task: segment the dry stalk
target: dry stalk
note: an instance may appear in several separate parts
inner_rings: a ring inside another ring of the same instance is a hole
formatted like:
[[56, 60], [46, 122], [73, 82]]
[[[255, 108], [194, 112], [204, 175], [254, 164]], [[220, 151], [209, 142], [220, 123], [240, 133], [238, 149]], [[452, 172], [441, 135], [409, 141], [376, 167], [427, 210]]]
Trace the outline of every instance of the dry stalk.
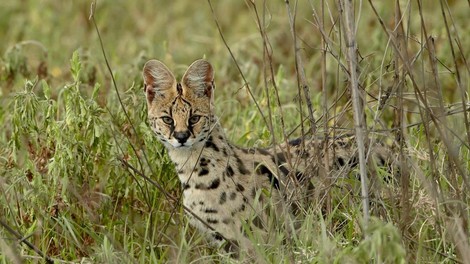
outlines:
[[404, 28], [401, 10], [399, 0], [395, 1], [395, 32], [394, 36], [398, 45], [399, 50], [394, 52], [394, 63], [395, 67], [394, 72], [394, 80], [397, 91], [397, 107], [396, 112], [397, 114], [394, 121], [394, 126], [396, 129], [396, 139], [399, 145], [399, 167], [401, 168], [399, 171], [399, 175], [401, 191], [401, 197], [400, 202], [402, 210], [400, 225], [402, 233], [406, 231], [409, 224], [410, 226], [410, 207], [409, 176], [410, 176], [405, 156], [406, 139], [405, 138], [405, 118], [404, 99], [403, 101], [405, 87], [404, 82], [406, 74], [405, 70], [401, 66], [400, 56], [396, 53], [400, 52], [407, 61], [409, 60], [407, 41], [407, 36]]
[[361, 188], [363, 211], [363, 216], [365, 225], [366, 227], [369, 220], [369, 204], [367, 176], [365, 155], [366, 151], [364, 142], [366, 130], [363, 105], [364, 99], [359, 90], [357, 71], [357, 57], [356, 53], [357, 49], [355, 20], [354, 15], [354, 6], [351, 0], [343, 0], [338, 3], [344, 18], [341, 20], [344, 30], [344, 34], [350, 78], [349, 77], [353, 109], [354, 122], [359, 158], [359, 164], [361, 183]]

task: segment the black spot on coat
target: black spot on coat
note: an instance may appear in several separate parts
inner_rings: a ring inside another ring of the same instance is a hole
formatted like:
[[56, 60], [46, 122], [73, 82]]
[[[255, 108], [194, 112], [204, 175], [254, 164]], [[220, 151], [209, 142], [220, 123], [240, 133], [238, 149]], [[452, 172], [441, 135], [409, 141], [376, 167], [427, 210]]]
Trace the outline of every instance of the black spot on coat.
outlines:
[[270, 170], [265, 166], [261, 164], [257, 166], [256, 171], [258, 175], [262, 175], [267, 176], [269, 180], [273, 187], [279, 190], [280, 189], [278, 180]]
[[220, 205], [223, 205], [227, 200], [227, 196], [226, 192], [222, 192], [220, 195], [219, 202]]
[[211, 183], [208, 187], [208, 189], [215, 189], [219, 187], [220, 183], [220, 179], [218, 178], [213, 181]]
[[235, 200], [236, 198], [236, 194], [237, 193], [233, 192], [231, 193], [229, 198], [231, 199], [229, 200]]
[[220, 183], [220, 179], [218, 178], [217, 178], [211, 182], [208, 186], [202, 183], [198, 183], [195, 185], [195, 189], [202, 190], [206, 190], [217, 189], [219, 187]]
[[257, 151], [257, 152], [263, 155], [270, 155], [269, 151], [268, 151], [265, 149], [260, 148], [255, 150]]
[[203, 166], [207, 166], [210, 162], [209, 160], [205, 158], [201, 158], [199, 162], [200, 166], [205, 167]]
[[206, 141], [205, 146], [205, 147], [214, 149], [214, 151], [218, 152], [219, 150], [220, 149], [216, 146], [212, 140], [212, 137], [208, 137], [210, 138]]
[[226, 169], [226, 173], [228, 177], [232, 177], [234, 174], [233, 168], [229, 165]]
[[208, 174], [209, 174], [209, 170], [206, 168], [202, 168], [200, 172], [199, 171], [198, 176], [204, 176]]
[[339, 166], [344, 166], [345, 164], [345, 162], [343, 158], [342, 157], [338, 157], [337, 160]]
[[207, 213], [217, 213], [219, 212], [215, 209], [211, 208], [208, 208], [204, 209], [204, 212]]
[[218, 233], [213, 233], [212, 235], [215, 240], [222, 241], [223, 239], [223, 237]]
[[250, 171], [246, 169], [246, 168], [241, 159], [236, 155], [235, 156], [235, 157], [237, 161], [238, 170], [241, 174], [246, 175], [250, 173]]
[[219, 221], [216, 219], [208, 218], [206, 219], [207, 223], [212, 224], [218, 224]]
[[302, 143], [303, 139], [302, 138], [298, 138], [296, 139], [290, 140], [288, 143], [289, 145], [294, 146], [298, 146]]
[[251, 190], [251, 195], [253, 199], [256, 197], [256, 189], [253, 187]]

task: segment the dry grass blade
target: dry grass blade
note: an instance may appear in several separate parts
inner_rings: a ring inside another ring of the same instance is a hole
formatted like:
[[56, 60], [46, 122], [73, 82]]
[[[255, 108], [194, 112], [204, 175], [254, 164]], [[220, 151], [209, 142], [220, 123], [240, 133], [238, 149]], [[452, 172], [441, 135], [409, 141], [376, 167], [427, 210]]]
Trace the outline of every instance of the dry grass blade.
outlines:
[[[134, 133], [138, 135], [135, 127], [133, 122], [129, 116], [129, 114], [124, 105], [122, 100], [121, 95], [118, 89], [114, 75], [107, 57], [104, 46], [100, 31], [97, 24], [95, 19], [95, 15], [96, 1], [93, 1], [91, 4], [89, 19], [92, 21], [95, 31], [97, 34], [100, 45], [101, 51], [109, 74], [110, 74], [114, 90], [118, 99], [119, 104], [122, 110]], [[133, 151], [137, 158], [137, 160], [141, 169], [144, 167], [141, 161], [137, 151], [134, 145], [130, 144]], [[148, 160], [144, 150], [142, 153], [148, 165]], [[146, 200], [149, 205], [150, 203], [148, 197]]]
[[[265, 31], [266, 24], [265, 20], [266, 16], [265, 12], [266, 8], [263, 4], [263, 14], [261, 19], [255, 3], [251, 2], [252, 7], [256, 17], [256, 21], [258, 26], [259, 32], [263, 40], [263, 79], [264, 87], [266, 94], [267, 104], [271, 106], [271, 99], [269, 93], [269, 89], [268, 80], [270, 80], [272, 84], [274, 91], [276, 95], [276, 101], [278, 106], [280, 110], [280, 115], [281, 127], [283, 134], [284, 138], [283, 139], [285, 143], [288, 141], [288, 136], [285, 130], [284, 119], [279, 96], [279, 91], [275, 79], [272, 54], [272, 50], [269, 38]], [[274, 132], [273, 115], [272, 110], [269, 106], [268, 111], [268, 116], [266, 125], [270, 131], [273, 145], [276, 146], [278, 145], [278, 141]], [[289, 167], [292, 168], [291, 160], [288, 156]], [[277, 168], [277, 173], [279, 176], [279, 168]], [[277, 156], [275, 156], [275, 161], [277, 162]], [[286, 144], [287, 145], [288, 149], [290, 147]]]
[[[449, 134], [447, 133], [448, 129], [439, 129], [440, 133], [441, 139], [446, 147], [450, 163], [448, 168], [451, 168], [447, 177], [454, 187], [455, 189], [457, 199], [462, 200], [462, 193], [467, 193], [470, 191], [468, 177], [464, 168], [462, 168], [456, 147], [454, 147], [450, 140]], [[468, 239], [468, 217], [464, 208], [460, 202], [456, 205], [458, 213], [446, 206], [447, 213], [456, 219], [451, 223], [447, 219], [447, 226], [448, 226], [461, 257], [464, 262], [470, 262], [469, 246]], [[431, 40], [426, 42], [428, 50], [429, 58], [430, 63], [438, 100], [438, 110], [441, 114], [445, 112], [443, 103], [444, 101], [441, 84], [437, 67], [437, 58], [435, 51], [434, 39], [432, 37]], [[418, 5], [422, 29], [425, 36], [428, 36], [427, 29], [424, 20], [422, 9], [422, 4], [420, 0], [418, 0]], [[449, 128], [446, 117], [443, 118], [437, 119], [437, 123], [440, 127]], [[463, 190], [459, 189], [459, 176], [463, 179], [464, 183]]]

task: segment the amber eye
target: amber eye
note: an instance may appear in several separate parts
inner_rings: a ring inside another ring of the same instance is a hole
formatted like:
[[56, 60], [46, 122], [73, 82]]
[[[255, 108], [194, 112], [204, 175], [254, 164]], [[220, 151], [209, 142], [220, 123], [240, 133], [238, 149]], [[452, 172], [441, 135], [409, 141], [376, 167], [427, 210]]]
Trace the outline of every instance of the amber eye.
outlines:
[[201, 116], [195, 115], [193, 116], [189, 119], [189, 123], [192, 125], [198, 122], [199, 121]]
[[165, 117], [162, 117], [163, 122], [169, 125], [173, 125], [173, 121], [174, 123], [173, 119], [167, 116], [163, 116]]

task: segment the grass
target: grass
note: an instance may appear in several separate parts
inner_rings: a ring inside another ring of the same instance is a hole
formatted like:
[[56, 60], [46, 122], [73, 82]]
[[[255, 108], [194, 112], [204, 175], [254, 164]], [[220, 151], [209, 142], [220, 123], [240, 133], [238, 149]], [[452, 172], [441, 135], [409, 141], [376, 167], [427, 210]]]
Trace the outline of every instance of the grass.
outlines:
[[[162, 145], [156, 140], [147, 126], [141, 72], [145, 60], [156, 58], [166, 63], [179, 77], [193, 60], [206, 57], [216, 68], [216, 107], [229, 139], [242, 146], [269, 146], [275, 136], [276, 142], [284, 141], [284, 134], [301, 135], [315, 121], [315, 134], [319, 136], [352, 130], [354, 122], [350, 89], [347, 46], [343, 37], [349, 28], [343, 26], [344, 13], [339, 12], [337, 1], [291, 1], [288, 8], [283, 1], [168, 2], [164, 1], [98, 1], [95, 17], [122, 102], [121, 106], [104, 61], [97, 34], [90, 19], [90, 1], [24, 1], [0, 2], [0, 120], [3, 128], [0, 134], [0, 263], [41, 262], [41, 253], [58, 263], [146, 263], [233, 262], [230, 258], [210, 248], [202, 236], [188, 225], [178, 200], [181, 194], [178, 180]], [[396, 185], [378, 178], [369, 191], [370, 219], [365, 221], [360, 195], [360, 182], [350, 179], [336, 180], [333, 185], [315, 190], [315, 198], [302, 215], [302, 231], [289, 235], [279, 230], [270, 245], [260, 245], [259, 252], [266, 262], [285, 263], [469, 263], [469, 205], [470, 134], [468, 108], [470, 39], [467, 25], [469, 5], [464, 1], [435, 1], [399, 1], [399, 11], [394, 1], [355, 1], [355, 11], [359, 92], [365, 94], [365, 120], [371, 140], [380, 139], [390, 145], [404, 165]], [[309, 113], [305, 96], [311, 100], [313, 107]], [[32, 249], [20, 241], [28, 241], [37, 248]], [[295, 29], [296, 43], [292, 39], [291, 26]], [[305, 71], [305, 80], [298, 73], [298, 69]], [[272, 116], [272, 125], [262, 119]], [[382, 171], [377, 175], [385, 177], [388, 172]]]

